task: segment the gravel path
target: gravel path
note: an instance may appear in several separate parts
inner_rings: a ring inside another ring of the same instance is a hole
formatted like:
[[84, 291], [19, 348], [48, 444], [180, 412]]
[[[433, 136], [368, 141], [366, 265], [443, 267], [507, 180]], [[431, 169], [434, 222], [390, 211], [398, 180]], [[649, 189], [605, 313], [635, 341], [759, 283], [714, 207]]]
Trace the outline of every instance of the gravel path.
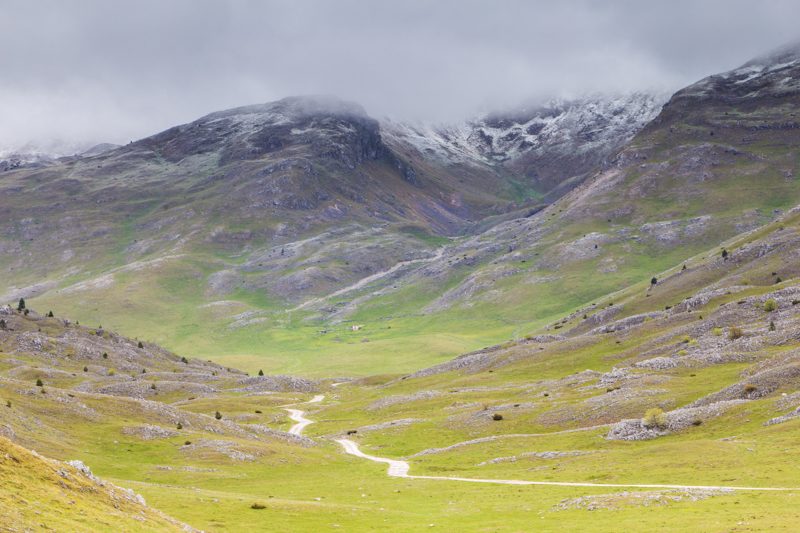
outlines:
[[[611, 483], [569, 482], [470, 478], [441, 476], [429, 476], [409, 475], [410, 465], [407, 461], [379, 457], [367, 454], [361, 451], [357, 443], [348, 439], [337, 439], [336, 442], [340, 444], [347, 454], [375, 462], [383, 463], [388, 465], [388, 476], [413, 479], [443, 480], [452, 481], [512, 485], [534, 485], [580, 487], [631, 488], [666, 489], [698, 490], [737, 491], [796, 491], [800, 488], [731, 486], [660, 484], [633, 484]], [[288, 432], [295, 435], [301, 435], [304, 428], [314, 422], [302, 416], [306, 413], [301, 410], [287, 408], [291, 419], [297, 422]], [[319, 403], [324, 399], [324, 395], [317, 395], [309, 403]]]

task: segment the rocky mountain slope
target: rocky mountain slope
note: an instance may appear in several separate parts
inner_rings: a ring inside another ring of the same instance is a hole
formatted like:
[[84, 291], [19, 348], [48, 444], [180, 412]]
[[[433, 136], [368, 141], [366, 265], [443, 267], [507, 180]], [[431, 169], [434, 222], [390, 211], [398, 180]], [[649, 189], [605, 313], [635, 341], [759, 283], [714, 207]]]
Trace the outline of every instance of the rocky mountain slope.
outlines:
[[[508, 335], [534, 330], [560, 314], [645, 278], [692, 254], [697, 253], [746, 230], [762, 226], [799, 202], [797, 148], [800, 132], [792, 122], [800, 94], [784, 80], [800, 76], [798, 56], [783, 53], [746, 68], [748, 75], [734, 84], [715, 80], [732, 80], [742, 69], [710, 78], [677, 93], [658, 116], [620, 151], [609, 166], [534, 216], [504, 221], [481, 233], [459, 240], [446, 248], [440, 258], [338, 298], [317, 308], [323, 317], [360, 321], [390, 313], [389, 309], [423, 313], [433, 320], [443, 316], [471, 331], [490, 330], [505, 322]], [[413, 307], [405, 304], [413, 295], [423, 295]]]
[[[207, 330], [236, 354], [256, 355], [255, 345], [279, 347], [297, 350], [302, 345], [282, 335], [287, 308], [297, 316], [343, 291], [438, 258], [442, 247], [458, 232], [472, 231], [542, 209], [538, 197], [556, 194], [558, 176], [547, 182], [510, 168], [530, 153], [555, 160], [582, 135], [612, 140], [607, 145], [597, 140], [574, 171], [584, 173], [590, 161], [600, 161], [639, 123], [647, 98], [625, 105], [586, 100], [584, 109], [572, 102], [560, 112], [535, 109], [524, 124], [555, 114], [536, 141], [504, 144], [509, 156], [503, 163], [496, 147], [478, 159], [448, 162], [417, 149], [414, 144], [366, 115], [359, 106], [325, 97], [299, 98], [219, 112], [128, 145], [94, 155], [63, 159], [43, 167], [24, 167], [0, 173], [0, 219], [0, 264], [7, 273], [0, 291], [5, 300], [40, 297], [43, 305], [131, 333], [143, 331], [147, 338], [181, 348], [176, 331], [204, 354], [211, 344], [197, 343]], [[571, 170], [562, 176], [564, 188], [570, 187]], [[120, 300], [128, 311], [120, 316]]]
[[454, 165], [462, 164], [500, 166], [510, 174], [532, 180], [537, 192], [547, 198], [556, 199], [587, 177], [590, 173], [607, 164], [610, 158], [659, 113], [668, 96], [664, 94], [633, 93], [613, 96], [595, 95], [574, 99], [554, 99], [542, 105], [521, 106], [500, 112], [493, 112], [461, 124], [451, 125], [431, 125], [388, 122], [384, 127], [387, 137], [396, 142], [412, 144], [422, 155]]

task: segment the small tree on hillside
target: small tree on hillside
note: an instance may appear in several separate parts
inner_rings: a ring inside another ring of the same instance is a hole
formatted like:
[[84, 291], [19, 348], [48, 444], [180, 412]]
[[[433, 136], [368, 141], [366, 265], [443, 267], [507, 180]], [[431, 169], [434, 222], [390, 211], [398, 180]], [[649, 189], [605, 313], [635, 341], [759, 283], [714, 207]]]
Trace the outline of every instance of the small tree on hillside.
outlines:
[[259, 376], [264, 376], [264, 374], [263, 370], [260, 369], [258, 373]]
[[652, 287], [656, 285], [658, 281], [656, 277], [654, 277], [656, 276], [652, 277], [650, 282]]
[[215, 414], [215, 418], [218, 420], [222, 419], [222, 414], [218, 411], [216, 411]]
[[7, 325], [4, 319], [0, 319], [0, 330], [5, 330], [7, 329]]
[[723, 248], [722, 253], [721, 251], [721, 256], [723, 260], [726, 260], [729, 254], [727, 250]]
[[50, 310], [47, 315], [47, 317], [52, 318], [54, 317], [54, 315], [52, 311], [53, 310]]
[[24, 311], [26, 308], [26, 304], [24, 298], [20, 298], [18, 304], [17, 310], [20, 311]]
[[144, 347], [143, 343], [140, 340], [138, 343], [138, 348], [143, 349]]

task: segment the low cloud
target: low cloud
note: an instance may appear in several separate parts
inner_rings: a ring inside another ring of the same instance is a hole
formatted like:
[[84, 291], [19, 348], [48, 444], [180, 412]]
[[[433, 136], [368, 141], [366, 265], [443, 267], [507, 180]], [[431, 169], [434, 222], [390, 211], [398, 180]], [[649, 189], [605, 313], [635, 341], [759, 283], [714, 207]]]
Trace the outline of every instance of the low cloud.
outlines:
[[485, 109], [559, 95], [637, 90], [675, 90], [706, 75], [738, 66], [750, 58], [799, 37], [796, 21], [800, 19], [800, 5], [795, 1], [685, 0], [657, 3], [634, 1], [544, 1], [396, 0], [284, 1], [140, 0], [134, 3], [93, 0], [79, 2], [11, 0], [0, 5], [0, 51], [0, 147], [50, 139], [126, 142], [219, 109], [268, 101], [292, 94], [333, 94], [360, 102], [372, 115], [409, 119], [454, 120]]

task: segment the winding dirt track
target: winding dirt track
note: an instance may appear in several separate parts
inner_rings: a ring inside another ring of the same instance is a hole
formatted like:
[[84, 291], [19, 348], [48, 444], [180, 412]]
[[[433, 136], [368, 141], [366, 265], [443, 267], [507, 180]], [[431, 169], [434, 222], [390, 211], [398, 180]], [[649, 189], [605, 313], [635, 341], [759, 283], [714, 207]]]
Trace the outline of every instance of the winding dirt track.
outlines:
[[[388, 465], [388, 476], [411, 479], [421, 479], [511, 485], [532, 485], [578, 487], [632, 488], [643, 489], [713, 490], [718, 491], [763, 491], [767, 492], [788, 491], [798, 491], [800, 488], [700, 485], [658, 484], [631, 484], [609, 483], [571, 482], [519, 480], [491, 479], [436, 476], [409, 475], [410, 465], [407, 461], [386, 458], [369, 455], [361, 451], [357, 443], [348, 439], [339, 439], [335, 441], [341, 445], [345, 453], [364, 459]], [[295, 409], [287, 409], [290, 414], [290, 418], [297, 423], [290, 428], [289, 432], [296, 435], [301, 435], [304, 428], [314, 422], [303, 416], [305, 411]], [[324, 399], [324, 395], [317, 395], [309, 403], [319, 403]]]

